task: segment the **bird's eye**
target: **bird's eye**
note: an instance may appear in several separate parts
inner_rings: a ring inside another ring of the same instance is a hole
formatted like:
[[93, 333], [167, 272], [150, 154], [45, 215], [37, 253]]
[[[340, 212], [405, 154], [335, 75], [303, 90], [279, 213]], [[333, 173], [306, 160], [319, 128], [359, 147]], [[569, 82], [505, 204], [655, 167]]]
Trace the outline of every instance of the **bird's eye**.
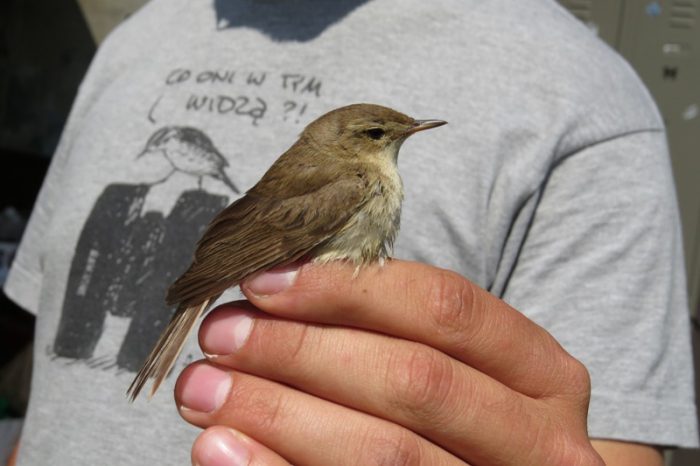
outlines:
[[372, 139], [377, 140], [381, 139], [385, 134], [384, 130], [380, 128], [372, 128], [367, 130], [366, 129], [366, 134]]

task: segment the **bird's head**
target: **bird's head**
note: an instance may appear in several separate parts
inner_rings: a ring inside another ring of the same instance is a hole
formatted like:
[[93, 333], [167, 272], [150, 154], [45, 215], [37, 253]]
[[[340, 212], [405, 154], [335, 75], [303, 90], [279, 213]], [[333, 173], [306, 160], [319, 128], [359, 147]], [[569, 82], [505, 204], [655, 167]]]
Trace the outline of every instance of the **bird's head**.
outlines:
[[401, 145], [410, 135], [423, 130], [447, 124], [443, 120], [416, 120], [390, 108], [372, 104], [355, 104], [336, 109], [323, 115], [306, 127], [301, 136], [301, 140], [306, 140], [325, 151], [345, 157], [355, 157], [368, 160], [380, 158], [389, 158], [395, 162]]
[[138, 158], [147, 154], [156, 152], [164, 149], [167, 143], [174, 137], [178, 136], [179, 132], [179, 128], [170, 126], [166, 126], [153, 133], [147, 142], [144, 148], [137, 157]]

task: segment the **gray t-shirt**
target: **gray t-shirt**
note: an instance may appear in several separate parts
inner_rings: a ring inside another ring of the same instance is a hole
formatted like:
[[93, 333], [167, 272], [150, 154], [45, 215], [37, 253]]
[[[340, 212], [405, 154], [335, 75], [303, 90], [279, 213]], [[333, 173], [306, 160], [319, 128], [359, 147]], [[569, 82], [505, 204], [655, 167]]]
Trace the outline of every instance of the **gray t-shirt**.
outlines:
[[[83, 83], [5, 288], [9, 296], [37, 315], [35, 369], [19, 461], [20, 466], [186, 464], [197, 429], [180, 420], [170, 395], [175, 377], [171, 375], [155, 399], [128, 404], [124, 392], [171, 313], [162, 300], [167, 286], [187, 265], [201, 229], [216, 212], [254, 184], [276, 157], [289, 147], [305, 124], [332, 108], [360, 101], [387, 105], [415, 117], [446, 119], [450, 125], [405, 143], [399, 163], [407, 194], [395, 256], [455, 270], [503, 299], [552, 332], [565, 348], [589, 367], [593, 385], [589, 427], [590, 436], [664, 445], [695, 446], [697, 441], [685, 282], [678, 216], [662, 121], [649, 95], [628, 65], [552, 0], [350, 0], [346, 1], [154, 0], [113, 32], [101, 47]], [[226, 159], [225, 176], [198, 176], [173, 168], [168, 151], [216, 151]], [[190, 340], [173, 373], [200, 356], [195, 339]]]

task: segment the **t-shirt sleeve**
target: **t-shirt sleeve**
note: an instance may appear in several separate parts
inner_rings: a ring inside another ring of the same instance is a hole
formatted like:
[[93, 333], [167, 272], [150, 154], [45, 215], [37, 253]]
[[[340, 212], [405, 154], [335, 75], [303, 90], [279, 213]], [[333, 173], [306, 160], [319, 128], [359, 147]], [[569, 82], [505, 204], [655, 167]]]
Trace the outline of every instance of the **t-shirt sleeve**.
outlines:
[[[119, 74], [133, 65], [129, 53], [135, 34], [146, 43], [150, 40], [151, 29], [144, 24], [152, 20], [152, 15], [140, 14], [133, 16], [115, 28], [99, 47], [80, 86], [46, 176], [37, 198], [31, 215], [3, 289], [7, 296], [29, 312], [36, 314], [41, 290], [43, 271], [42, 264], [46, 243], [43, 239], [51, 224], [57, 203], [70, 201], [61, 197], [63, 183], [80, 182], [64, 175], [64, 170], [70, 158], [73, 144], [80, 132], [94, 105]], [[177, 8], [168, 8], [167, 13], [173, 15], [181, 14], [182, 5]], [[151, 3], [144, 5], [143, 10], [153, 9], [154, 13], [158, 9]]]
[[591, 437], [625, 440], [658, 445], [696, 446], [698, 441], [693, 390], [693, 374], [689, 319], [680, 224], [664, 132], [660, 130], [631, 131], [584, 147], [557, 163], [543, 186], [539, 202], [503, 298], [548, 329], [566, 349], [588, 367], [592, 380], [592, 397], [589, 412], [589, 433]]
[[62, 168], [68, 156], [67, 148], [70, 144], [68, 132], [64, 131], [34, 205], [31, 215], [3, 288], [6, 295], [20, 306], [33, 314], [37, 313], [43, 273], [42, 261], [44, 241], [41, 240], [48, 230], [52, 220], [52, 213], [60, 195], [62, 180]]
[[41, 290], [43, 271], [42, 265], [45, 242], [43, 239], [51, 225], [56, 204], [67, 200], [60, 198], [64, 181], [63, 171], [69, 160], [73, 143], [92, 104], [99, 96], [100, 90], [104, 87], [103, 82], [107, 80], [116, 65], [109, 60], [109, 54], [101, 47], [92, 62], [81, 84], [41, 188], [38, 195], [3, 289], [6, 295], [27, 311], [36, 314]]

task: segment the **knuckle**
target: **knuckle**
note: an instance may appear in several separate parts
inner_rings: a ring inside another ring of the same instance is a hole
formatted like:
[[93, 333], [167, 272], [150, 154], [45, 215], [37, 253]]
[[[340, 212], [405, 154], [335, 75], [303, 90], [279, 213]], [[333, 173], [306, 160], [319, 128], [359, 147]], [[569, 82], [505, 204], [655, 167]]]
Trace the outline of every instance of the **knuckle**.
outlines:
[[569, 437], [560, 442], [559, 447], [551, 456], [551, 461], [547, 463], [556, 466], [604, 466], [605, 464], [588, 440], [582, 441], [575, 440]]
[[391, 429], [373, 430], [368, 432], [362, 444], [361, 453], [356, 464], [366, 466], [417, 466], [422, 464], [423, 453], [421, 443], [417, 436], [406, 430], [399, 428]]
[[587, 403], [590, 397], [591, 385], [591, 380], [589, 372], [585, 365], [577, 359], [567, 353], [563, 356], [562, 369], [560, 373], [563, 379], [562, 384], [562, 391], [565, 396]]
[[549, 420], [545, 425], [541, 425], [541, 419], [537, 422], [538, 428], [534, 424], [531, 430], [534, 434], [529, 443], [524, 450], [531, 453], [522, 464], [534, 465], [545, 464], [555, 466], [605, 466], [605, 464], [592, 445], [586, 433], [585, 424], [572, 424], [570, 419], [557, 419], [547, 416]]
[[506, 444], [517, 445], [517, 448], [507, 449], [506, 455], [502, 459], [504, 463], [531, 466], [547, 465], [554, 466], [605, 466], [588, 438], [585, 420], [585, 416], [581, 419], [571, 416], [564, 411], [557, 409], [553, 410], [529, 398], [528, 404], [522, 406], [520, 410], [511, 412], [508, 418], [513, 420], [503, 432], [507, 439]]
[[512, 452], [507, 461], [524, 465], [535, 465], [546, 464], [552, 466], [605, 466], [585, 434], [577, 430], [573, 431], [568, 427], [559, 422], [554, 422], [544, 426], [539, 422], [530, 428], [530, 437], [523, 446], [523, 448]]
[[432, 276], [429, 285], [427, 309], [437, 331], [441, 333], [454, 334], [460, 339], [464, 338], [465, 330], [473, 327], [475, 315], [472, 311], [477, 304], [477, 293], [473, 284], [454, 273], [447, 271], [439, 271]]
[[275, 433], [289, 424], [285, 420], [287, 409], [286, 399], [281, 392], [272, 387], [254, 386], [240, 387], [237, 392], [235, 408], [226, 413], [234, 418], [226, 420], [226, 425], [244, 425], [252, 431], [268, 434]]
[[[269, 322], [269, 327], [266, 329], [264, 338], [258, 339], [258, 354], [265, 354], [269, 362], [276, 367], [284, 367], [292, 369], [299, 369], [305, 367], [306, 362], [305, 359], [308, 354], [313, 354], [313, 346], [317, 343], [312, 335], [308, 324], [296, 322], [281, 321], [283, 322]], [[270, 341], [274, 341], [276, 345], [270, 345]]]
[[445, 406], [452, 392], [455, 381], [455, 370], [449, 359], [433, 349], [420, 345], [415, 345], [408, 351], [395, 353], [390, 359], [386, 376], [386, 380], [390, 402], [403, 413], [421, 421], [438, 422], [450, 410]]
[[578, 360], [572, 357], [569, 363], [570, 367], [573, 388], [574, 387], [578, 393], [582, 393], [589, 394], [591, 389], [591, 379], [590, 374], [586, 366]]

